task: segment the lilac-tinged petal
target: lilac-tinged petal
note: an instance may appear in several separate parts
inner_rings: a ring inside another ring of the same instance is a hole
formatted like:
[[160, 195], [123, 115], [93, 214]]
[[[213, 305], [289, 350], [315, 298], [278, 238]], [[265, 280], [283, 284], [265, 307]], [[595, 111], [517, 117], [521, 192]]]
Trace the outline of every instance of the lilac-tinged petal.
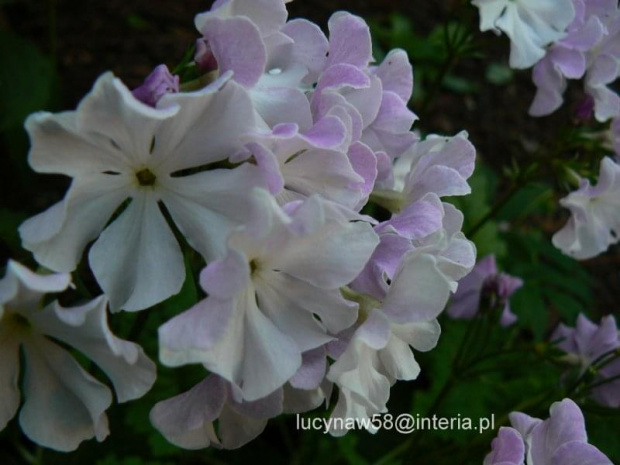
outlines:
[[303, 133], [303, 137], [313, 145], [319, 148], [325, 148], [338, 149], [336, 148], [345, 142], [347, 135], [347, 129], [341, 118], [331, 115], [327, 115], [316, 122], [311, 129]]
[[514, 428], [520, 433], [523, 438], [529, 436], [533, 429], [538, 425], [542, 423], [542, 420], [535, 418], [523, 413], [519, 412], [513, 412], [509, 414], [509, 419], [512, 426]]
[[186, 449], [199, 449], [207, 447], [213, 442], [218, 443], [212, 423], [219, 417], [227, 398], [227, 391], [225, 382], [216, 375], [211, 375], [186, 392], [156, 404], [150, 412], [150, 420], [154, 427], [170, 442]]
[[381, 64], [376, 68], [375, 75], [380, 78], [383, 85], [383, 90], [397, 94], [402, 100], [406, 104], [409, 100], [413, 91], [414, 78], [413, 77], [413, 70], [407, 54], [404, 50], [396, 49], [389, 52]]
[[250, 269], [246, 257], [242, 254], [235, 250], [229, 249], [225, 258], [210, 263], [200, 274], [200, 283], [202, 288], [206, 291], [208, 295], [212, 295], [222, 299], [228, 299], [244, 289], [250, 284]]
[[362, 18], [350, 14], [345, 12], [337, 12], [332, 15], [328, 23], [329, 33], [329, 54], [327, 62], [328, 67], [336, 64], [345, 63], [358, 67], [366, 67], [372, 60], [372, 44], [369, 27]]
[[579, 79], [583, 77], [586, 71], [586, 60], [584, 54], [578, 51], [563, 47], [559, 47], [550, 52], [552, 59], [557, 67], [564, 75], [567, 79]]
[[179, 92], [179, 77], [171, 74], [166, 65], [163, 64], [158, 66], [149, 74], [142, 85], [132, 91], [133, 96], [142, 102], [154, 108], [161, 97], [167, 93], [172, 93]]
[[597, 448], [589, 444], [582, 442], [575, 441], [571, 442], [568, 442], [557, 449], [551, 458], [550, 465], [613, 465], [613, 462]]
[[367, 196], [372, 192], [376, 178], [378, 173], [377, 168], [377, 159], [373, 152], [366, 145], [359, 142], [352, 144], [349, 150], [348, 155], [349, 160], [355, 172], [363, 178], [363, 182], [357, 183], [353, 183], [351, 187], [356, 187], [360, 188], [365, 198]]
[[161, 326], [158, 331], [159, 335], [159, 357], [163, 364], [170, 366], [179, 366], [191, 363], [201, 363], [210, 349], [225, 335], [233, 316], [235, 302], [230, 299], [224, 300], [210, 297], [199, 302], [188, 310], [176, 316]]
[[523, 438], [516, 429], [506, 427], [501, 427], [496, 438], [491, 442], [492, 451], [484, 459], [483, 465], [523, 465], [525, 456], [525, 444]]
[[125, 211], [109, 226], [102, 233], [89, 251], [89, 263], [98, 282], [109, 298], [112, 311], [123, 309], [130, 311], [142, 310], [158, 303], [180, 291], [185, 278], [185, 268], [180, 247], [164, 218], [154, 197], [148, 193], [140, 192], [135, 196]]
[[108, 423], [105, 411], [112, 403], [112, 396], [108, 388], [96, 380], [82, 369], [80, 365], [63, 349], [42, 337], [35, 337], [24, 344], [26, 363], [24, 383], [24, 392], [25, 402], [20, 412], [19, 419], [20, 426], [28, 438], [42, 446], [65, 452], [74, 451], [82, 441], [96, 437], [98, 441], [102, 441], [109, 434]]
[[278, 160], [272, 151], [257, 143], [250, 143], [247, 146], [255, 160], [259, 170], [265, 179], [265, 183], [271, 193], [277, 195], [284, 187], [284, 180], [279, 165]]
[[319, 348], [306, 352], [302, 353], [302, 364], [300, 368], [289, 381], [289, 382], [294, 388], [308, 390], [315, 389], [319, 387], [323, 380], [326, 374], [327, 367], [326, 352], [324, 347], [319, 347]]
[[204, 21], [200, 30], [206, 39], [217, 62], [221, 75], [231, 70], [234, 74], [232, 79], [248, 88], [253, 86], [258, 82], [264, 71], [267, 59], [267, 53], [259, 29], [250, 19], [242, 17], [236, 17], [227, 19], [209, 18]]
[[412, 240], [421, 239], [441, 229], [443, 222], [444, 210], [441, 202], [435, 194], [429, 194], [422, 199], [412, 203], [405, 208], [401, 213], [395, 215], [389, 220], [378, 225], [375, 229], [378, 233], [392, 229], [402, 237]]
[[531, 432], [531, 447], [530, 452], [534, 463], [551, 463], [552, 458], [556, 450], [565, 444], [574, 441], [583, 442], [587, 442], [587, 436], [583, 414], [577, 405], [571, 399], [564, 399], [563, 401], [552, 404], [550, 411], [550, 418], [537, 425]]

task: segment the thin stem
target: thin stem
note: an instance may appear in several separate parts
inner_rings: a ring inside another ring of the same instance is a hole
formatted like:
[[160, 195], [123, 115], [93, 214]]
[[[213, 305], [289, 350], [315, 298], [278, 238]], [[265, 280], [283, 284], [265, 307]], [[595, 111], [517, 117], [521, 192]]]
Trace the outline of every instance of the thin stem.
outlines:
[[466, 236], [470, 238], [474, 237], [486, 224], [489, 221], [495, 218], [519, 190], [523, 187], [524, 183], [516, 182], [511, 188], [491, 209], [487, 214], [482, 217], [479, 221], [466, 232]]

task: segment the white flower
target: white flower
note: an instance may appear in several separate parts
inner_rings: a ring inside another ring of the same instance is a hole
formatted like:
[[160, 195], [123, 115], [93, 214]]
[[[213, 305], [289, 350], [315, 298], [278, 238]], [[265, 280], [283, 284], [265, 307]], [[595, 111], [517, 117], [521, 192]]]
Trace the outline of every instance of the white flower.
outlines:
[[606, 157], [601, 161], [598, 183], [593, 187], [587, 179], [582, 180], [579, 188], [560, 201], [561, 205], [571, 210], [571, 216], [567, 224], [553, 236], [553, 244], [566, 254], [580, 260], [592, 258], [606, 251], [610, 245], [617, 243], [620, 239], [620, 166], [610, 158]]
[[82, 441], [95, 437], [101, 442], [109, 433], [105, 411], [113, 400], [109, 389], [85, 371], [68, 351], [51, 341], [50, 337], [78, 350], [98, 365], [112, 381], [119, 401], [124, 402], [141, 397], [150, 389], [156, 378], [155, 366], [136, 344], [117, 338], [108, 329], [106, 312], [107, 300], [100, 297], [80, 307], [64, 308], [55, 301], [42, 308], [44, 293], [65, 291], [70, 283], [70, 274], [37, 275], [21, 265], [10, 261], [6, 275], [0, 282], [0, 430], [15, 415], [20, 405], [19, 376], [20, 346], [25, 353], [25, 371], [23, 381], [24, 404], [19, 415], [20, 427], [29, 438], [40, 445], [62, 451], [74, 451]]
[[576, 13], [572, 0], [472, 0], [473, 4], [480, 9], [480, 31], [492, 30], [498, 32], [503, 31], [510, 37], [511, 44], [510, 67], [520, 69], [529, 68], [543, 58], [546, 52], [545, 47], [563, 38], [566, 30], [573, 20]]
[[[123, 84], [109, 72], [99, 78], [90, 94], [85, 97], [76, 111], [57, 114], [38, 113], [31, 116], [26, 124], [32, 143], [29, 162], [37, 172], [65, 174], [74, 179], [64, 200], [25, 222], [20, 228], [23, 246], [33, 252], [39, 263], [55, 271], [69, 272], [75, 268], [89, 242], [99, 237], [90, 250], [89, 261], [95, 277], [109, 299], [112, 310], [139, 310], [157, 304], [180, 290], [186, 276], [181, 249], [161, 210], [163, 203], [175, 224], [191, 245], [208, 260], [219, 257], [225, 249], [225, 240], [231, 229], [247, 216], [249, 191], [257, 182], [254, 168], [246, 164], [235, 169], [203, 170], [204, 165], [224, 160], [241, 148], [241, 137], [255, 128], [254, 110], [246, 92], [226, 76], [197, 93], [168, 94], [160, 100], [156, 109], [139, 102]], [[106, 227], [126, 199], [132, 199], [124, 211]]]
[[229, 241], [229, 251], [224, 259], [213, 262], [201, 273], [201, 285], [210, 296], [186, 312], [172, 319], [160, 328], [160, 358], [166, 365], [177, 366], [189, 363], [200, 363], [239, 388], [244, 400], [253, 401], [268, 395], [285, 384], [302, 365], [302, 353], [320, 347], [332, 339], [328, 332], [334, 334], [351, 326], [357, 318], [356, 305], [343, 299], [339, 289], [352, 281], [363, 268], [379, 240], [367, 222], [350, 222], [341, 208], [313, 196], [302, 202], [294, 202], [281, 209], [268, 192], [257, 188], [253, 194], [257, 207], [246, 230], [233, 233]]
[[[384, 296], [366, 296], [361, 299], [360, 310], [362, 320], [342, 354], [336, 354], [337, 360], [330, 368], [328, 376], [340, 389], [340, 395], [332, 417], [337, 418], [368, 418], [377, 413], [385, 412], [391, 385], [398, 380], [415, 380], [421, 371], [410, 348], [426, 352], [436, 346], [441, 331], [436, 318], [445, 307], [450, 294], [451, 284], [440, 269], [436, 258], [429, 254], [413, 251], [404, 258]], [[330, 432], [338, 436], [347, 432], [335, 429]]]

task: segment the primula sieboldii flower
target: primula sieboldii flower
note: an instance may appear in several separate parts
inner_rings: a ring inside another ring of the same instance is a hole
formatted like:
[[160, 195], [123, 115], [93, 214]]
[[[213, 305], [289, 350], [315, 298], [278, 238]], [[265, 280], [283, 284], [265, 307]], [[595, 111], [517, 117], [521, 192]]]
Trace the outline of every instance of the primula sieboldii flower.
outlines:
[[304, 201], [287, 204], [283, 211], [266, 191], [256, 190], [253, 194], [257, 207], [246, 230], [233, 233], [229, 240], [229, 250], [225, 258], [211, 263], [201, 274], [201, 284], [210, 297], [160, 327], [160, 358], [165, 365], [176, 366], [191, 363], [200, 363], [230, 382], [239, 389], [244, 400], [253, 401], [266, 396], [283, 386], [301, 367], [302, 353], [322, 346], [332, 340], [331, 336], [351, 326], [357, 320], [357, 305], [344, 299], [339, 288], [350, 283], [361, 271], [377, 244], [378, 239], [371, 226], [364, 222], [350, 222], [343, 212], [314, 196]]
[[[594, 324], [582, 314], [580, 314], [575, 328], [571, 328], [561, 324], [550, 338], [558, 341], [558, 347], [566, 352], [577, 356], [582, 373], [588, 369], [594, 361], [603, 362], [614, 354], [610, 352], [620, 348], [620, 336], [615, 318], [611, 316], [603, 317], [599, 326]], [[592, 398], [603, 405], [615, 408], [620, 407], [620, 379], [595, 387], [591, 392]], [[604, 363], [603, 367], [597, 370], [598, 374], [595, 383], [620, 375], [620, 357], [609, 363]]]
[[460, 319], [473, 319], [481, 310], [481, 305], [484, 301], [492, 308], [499, 305], [501, 309], [500, 325], [508, 326], [515, 322], [517, 318], [511, 311], [509, 297], [524, 284], [521, 279], [498, 271], [495, 256], [489, 255], [478, 262], [470, 274], [461, 280], [457, 291], [453, 297], [450, 305], [447, 309], [447, 313], [453, 318]]
[[576, 13], [575, 19], [569, 27], [567, 36], [555, 43], [548, 51], [546, 55], [534, 68], [533, 79], [538, 89], [529, 113], [534, 116], [548, 115], [558, 109], [563, 102], [563, 94], [567, 87], [567, 79], [582, 79], [585, 75], [585, 91], [592, 100], [594, 107], [594, 114], [599, 121], [605, 121], [620, 115], [620, 99], [615, 92], [608, 88], [620, 75], [620, 9], [616, 0], [605, 0], [596, 2], [581, 0], [573, 0]]
[[22, 389], [25, 400], [19, 415], [19, 423], [26, 436], [40, 445], [61, 451], [74, 451], [82, 441], [96, 437], [100, 442], [109, 434], [107, 417], [105, 411], [112, 403], [112, 394], [108, 388], [85, 371], [67, 350], [51, 340], [57, 340], [79, 351], [98, 365], [113, 383], [118, 400], [123, 402], [139, 398], [147, 392], [155, 381], [155, 366], [138, 345], [118, 338], [111, 333], [107, 325], [106, 298], [100, 297], [79, 307], [63, 308], [56, 300], [43, 308], [42, 301], [46, 293], [63, 292], [72, 282], [69, 274], [38, 275], [12, 260], [0, 285], [0, 430], [16, 414], [20, 404], [20, 393], [18, 382], [20, 375], [20, 348], [23, 349], [25, 363]]
[[571, 216], [567, 224], [553, 236], [553, 244], [566, 254], [580, 260], [592, 258], [606, 251], [610, 245], [617, 243], [620, 239], [620, 165], [610, 158], [606, 157], [601, 162], [598, 183], [593, 187], [587, 179], [582, 179], [579, 189], [571, 193], [560, 201], [561, 205], [571, 210]]
[[545, 47], [563, 38], [566, 30], [575, 17], [575, 9], [571, 0], [472, 0], [473, 4], [480, 9], [480, 31], [492, 30], [498, 33], [502, 31], [508, 35], [511, 41], [510, 67], [519, 69], [529, 68], [538, 62], [545, 54]]
[[[33, 252], [38, 262], [55, 271], [72, 271], [76, 266], [87, 243], [99, 237], [89, 251], [89, 263], [98, 282], [110, 300], [111, 309], [140, 310], [156, 304], [179, 291], [185, 278], [185, 269], [181, 250], [159, 206], [162, 202], [175, 224], [191, 245], [209, 261], [223, 254], [228, 232], [247, 217], [250, 188], [261, 183], [254, 167], [246, 164], [235, 169], [201, 170], [204, 165], [224, 160], [242, 148], [242, 135], [256, 130], [253, 106], [245, 90], [225, 76], [204, 89], [193, 93], [166, 94], [154, 109], [138, 101], [124, 85], [109, 72], [99, 78], [90, 94], [85, 97], [76, 111], [57, 114], [37, 113], [28, 118], [26, 125], [32, 144], [29, 161], [37, 172], [65, 174], [74, 179], [64, 200], [25, 222], [20, 228], [23, 246]], [[110, 225], [106, 225], [126, 199], [132, 199], [125, 209]]]
[[[338, 402], [332, 414], [333, 418], [356, 419], [370, 418], [377, 413], [385, 412], [391, 386], [398, 380], [414, 380], [419, 375], [420, 369], [411, 350], [428, 351], [436, 346], [441, 331], [436, 318], [444, 308], [450, 294], [451, 284], [439, 267], [436, 257], [420, 251], [413, 251], [406, 254], [389, 285], [385, 280], [383, 289], [360, 296], [360, 319], [352, 335], [350, 329], [341, 335], [341, 340], [332, 344], [331, 354], [336, 360], [330, 368], [327, 376], [340, 390]], [[331, 434], [338, 436], [345, 434], [346, 430], [332, 429]]]
[[171, 74], [166, 65], [163, 64], [156, 67], [151, 74], [147, 77], [142, 85], [132, 91], [134, 97], [144, 103], [155, 108], [161, 98], [168, 93], [175, 93], [179, 92], [179, 76]]
[[[283, 410], [283, 393], [281, 389], [261, 399], [250, 402], [244, 400], [236, 387], [219, 376], [212, 374], [185, 393], [155, 404], [149, 416], [153, 425], [173, 444], [188, 449], [199, 449], [211, 446], [228, 449], [239, 448], [252, 440], [262, 432], [267, 424], [268, 419], [278, 416]], [[217, 419], [217, 430], [214, 424]]]
[[509, 415], [511, 427], [501, 427], [497, 437], [492, 443], [492, 452], [486, 456], [483, 465], [582, 465], [586, 464], [599, 465], [614, 465], [600, 450], [588, 443], [584, 417], [578, 406], [570, 399], [565, 399], [550, 406], [550, 417], [544, 421], [519, 412], [514, 412]]

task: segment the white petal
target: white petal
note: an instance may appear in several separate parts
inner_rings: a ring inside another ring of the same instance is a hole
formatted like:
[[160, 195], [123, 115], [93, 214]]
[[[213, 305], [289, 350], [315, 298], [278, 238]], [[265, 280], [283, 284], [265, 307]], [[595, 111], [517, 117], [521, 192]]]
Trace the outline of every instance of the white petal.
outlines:
[[191, 245], [208, 261], [224, 257], [226, 242], [233, 228], [246, 222], [250, 215], [251, 205], [251, 192], [253, 188], [262, 184], [261, 178], [255, 167], [247, 164], [231, 170], [213, 170], [185, 177], [169, 178], [163, 181], [162, 199], [174, 221]]
[[92, 247], [89, 254], [89, 263], [98, 282], [109, 298], [112, 311], [123, 309], [130, 311], [142, 310], [154, 305], [179, 292], [185, 279], [185, 268], [180, 247], [162, 214], [154, 196], [147, 192], [140, 190], [120, 217], [106, 228]]
[[109, 389], [85, 372], [75, 360], [63, 349], [41, 337], [34, 337], [24, 344], [26, 358], [26, 366], [24, 382], [24, 392], [25, 402], [19, 416], [20, 425], [25, 434], [33, 441], [45, 447], [66, 452], [75, 450], [82, 441], [96, 437], [100, 442], [109, 434], [107, 418], [104, 411], [111, 405], [112, 397]]
[[80, 307], [63, 308], [56, 302], [48, 306], [44, 310], [33, 315], [32, 321], [39, 331], [63, 342], [80, 351], [99, 366], [110, 379], [114, 385], [119, 403], [138, 398], [145, 394], [152, 386], [156, 377], [156, 366], [145, 354], [141, 347], [134, 343], [117, 338], [109, 329], [107, 321], [107, 300], [102, 296]]
[[[19, 370], [19, 343], [9, 332], [7, 326], [0, 323], [0, 432], [4, 429], [9, 421], [15, 416], [20, 404], [20, 394], [18, 386]], [[0, 313], [0, 322], [3, 316]]]
[[19, 229], [24, 248], [33, 252], [38, 262], [55, 271], [73, 271], [80, 260], [87, 244], [98, 236], [114, 212], [129, 195], [130, 179], [124, 175], [109, 175], [98, 173], [99, 174], [86, 175], [74, 180], [64, 200], [23, 223]]

